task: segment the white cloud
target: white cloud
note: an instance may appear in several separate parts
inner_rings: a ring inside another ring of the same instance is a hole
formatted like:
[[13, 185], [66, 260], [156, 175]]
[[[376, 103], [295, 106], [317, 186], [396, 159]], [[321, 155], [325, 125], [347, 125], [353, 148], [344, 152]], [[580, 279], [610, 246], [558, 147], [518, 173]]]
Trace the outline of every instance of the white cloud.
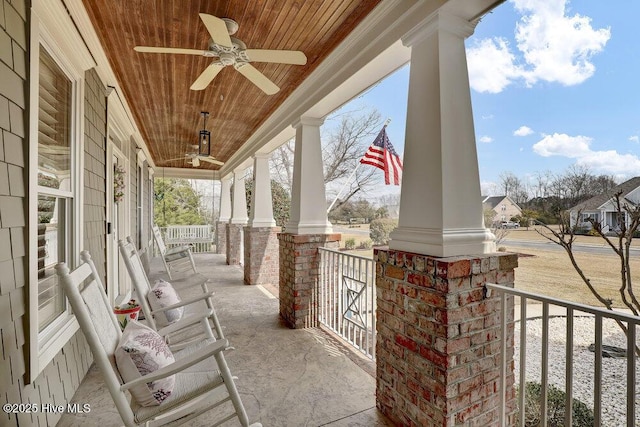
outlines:
[[576, 159], [576, 165], [585, 166], [598, 172], [620, 176], [635, 176], [640, 168], [640, 157], [630, 154], [621, 154], [614, 150], [595, 151], [591, 150], [590, 146], [592, 139], [585, 136], [571, 136], [564, 134], [555, 133], [552, 135], [545, 135], [543, 139], [533, 145], [533, 151], [538, 154], [544, 157], [559, 156]]
[[577, 164], [587, 166], [590, 168], [608, 173], [620, 175], [633, 176], [637, 176], [640, 169], [640, 158], [631, 154], [622, 154], [618, 153], [614, 150], [608, 150], [606, 151], [596, 151], [592, 152], [587, 155], [582, 157], [577, 160]]
[[490, 137], [485, 135], [485, 136], [480, 137], [479, 140], [482, 143], [491, 143], [493, 140], [494, 139]]
[[477, 41], [467, 52], [471, 88], [479, 92], [499, 93], [509, 84], [522, 79], [527, 86], [531, 86], [540, 81], [555, 82], [565, 85], [573, 85], [580, 84], [593, 75], [595, 67], [591, 60], [592, 56], [602, 51], [611, 36], [610, 28], [594, 29], [591, 25], [591, 18], [577, 14], [570, 16], [566, 15], [566, 6], [569, 0], [513, 0], [514, 7], [522, 16], [515, 29], [515, 37], [518, 53], [518, 57], [512, 53], [506, 40], [498, 37]]
[[478, 92], [499, 93], [515, 79], [517, 78], [520, 72], [514, 64], [515, 60], [514, 56], [509, 50], [506, 40], [501, 38], [479, 40], [473, 47], [467, 49], [467, 60], [469, 72], [470, 86]]
[[638, 143], [640, 142], [640, 137], [637, 135], [633, 135], [633, 136], [628, 137], [629, 141], [633, 142]]
[[591, 152], [589, 146], [592, 140], [591, 138], [583, 136], [570, 136], [566, 134], [561, 134], [555, 133], [552, 135], [544, 135], [543, 139], [533, 145], [533, 151], [538, 154], [544, 157], [548, 157], [556, 155], [572, 158], [578, 158], [586, 155]]
[[515, 131], [514, 131], [513, 135], [516, 136], [520, 136], [522, 137], [530, 135], [534, 133], [532, 129], [527, 126], [525, 126], [523, 125]]

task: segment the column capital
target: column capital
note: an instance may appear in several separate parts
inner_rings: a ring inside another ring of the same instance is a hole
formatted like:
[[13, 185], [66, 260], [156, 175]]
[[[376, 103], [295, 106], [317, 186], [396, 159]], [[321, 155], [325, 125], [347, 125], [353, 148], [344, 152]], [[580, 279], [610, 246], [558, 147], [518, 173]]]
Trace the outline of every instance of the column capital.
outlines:
[[271, 155], [271, 153], [254, 153], [254, 155], [252, 157], [255, 159], [270, 159]]
[[324, 119], [323, 118], [319, 118], [304, 116], [303, 116], [298, 119], [292, 123], [292, 127], [296, 129], [303, 125], [312, 126], [320, 126], [324, 123]]
[[473, 34], [477, 22], [470, 22], [458, 16], [440, 9], [426, 18], [413, 28], [406, 33], [401, 39], [403, 44], [408, 47], [412, 46], [419, 43], [438, 31], [446, 32], [462, 38], [466, 38]]

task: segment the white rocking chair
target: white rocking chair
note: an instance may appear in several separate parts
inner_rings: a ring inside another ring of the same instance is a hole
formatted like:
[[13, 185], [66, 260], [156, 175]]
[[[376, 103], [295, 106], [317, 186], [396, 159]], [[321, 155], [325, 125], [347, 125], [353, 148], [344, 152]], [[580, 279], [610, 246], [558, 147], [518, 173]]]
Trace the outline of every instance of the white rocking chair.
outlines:
[[158, 225], [154, 225], [152, 228], [154, 239], [157, 245], [166, 271], [170, 279], [173, 279], [172, 275], [172, 271], [179, 272], [185, 271], [192, 269], [194, 273], [197, 273], [197, 269], [192, 254], [192, 245], [182, 245], [170, 248], [167, 248]]
[[[134, 243], [130, 236], [125, 241], [119, 240], [119, 250], [136, 291], [141, 307], [149, 326], [163, 336], [168, 336], [167, 330], [173, 331], [171, 333], [181, 330], [196, 323], [203, 317], [211, 318], [218, 339], [224, 339], [224, 335], [213, 305], [212, 298], [213, 293], [208, 290], [205, 280], [201, 285], [203, 293], [195, 297], [183, 300], [179, 303], [153, 311], [150, 306], [147, 297], [152, 288]], [[202, 301], [206, 304], [206, 310], [201, 309], [161, 329], [158, 330], [154, 317], [158, 313], [181, 307], [185, 307]], [[172, 345], [172, 349], [186, 345], [183, 343]]]
[[[177, 360], [173, 363], [129, 382], [123, 383], [115, 363], [115, 352], [122, 335], [120, 327], [109, 303], [99, 276], [88, 252], [84, 251], [81, 256], [84, 263], [71, 273], [65, 263], [59, 263], [55, 268], [76, 317], [92, 351], [96, 363], [101, 371], [119, 414], [127, 427], [138, 426], [178, 426], [226, 402], [231, 401], [235, 411], [216, 422], [207, 425], [219, 425], [237, 416], [242, 426], [249, 426], [249, 421], [223, 354], [228, 344], [226, 340], [207, 340], [199, 345], [188, 348], [175, 355]], [[176, 380], [174, 390], [168, 398], [158, 406], [140, 406], [133, 398], [130, 403], [125, 392], [136, 386], [176, 374]], [[184, 372], [190, 367], [211, 357], [215, 358], [219, 371], [197, 372]], [[205, 317], [201, 322], [208, 327], [208, 321]], [[261, 427], [260, 423], [253, 423], [251, 427]]]

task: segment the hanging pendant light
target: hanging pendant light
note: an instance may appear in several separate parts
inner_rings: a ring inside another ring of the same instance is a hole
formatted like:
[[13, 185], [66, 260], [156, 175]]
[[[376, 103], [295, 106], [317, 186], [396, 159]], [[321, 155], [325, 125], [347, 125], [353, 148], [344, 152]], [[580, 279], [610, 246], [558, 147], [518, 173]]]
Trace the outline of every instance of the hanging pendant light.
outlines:
[[198, 156], [210, 156], [211, 152], [211, 133], [206, 129], [206, 125], [207, 117], [209, 116], [209, 112], [200, 112], [203, 117], [203, 129], [199, 131], [198, 146]]

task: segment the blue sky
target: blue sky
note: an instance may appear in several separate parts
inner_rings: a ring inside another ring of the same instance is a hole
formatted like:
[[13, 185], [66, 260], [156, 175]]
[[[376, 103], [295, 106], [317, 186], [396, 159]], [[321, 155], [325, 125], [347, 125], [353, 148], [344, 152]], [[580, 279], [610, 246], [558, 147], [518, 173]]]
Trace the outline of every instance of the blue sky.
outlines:
[[[617, 0], [614, 8], [610, 2], [587, 0], [509, 0], [484, 17], [466, 43], [481, 181], [484, 193], [494, 193], [502, 172], [512, 172], [525, 181], [541, 173], [562, 174], [570, 165], [587, 166], [592, 173], [612, 175], [619, 181], [640, 174], [640, 52], [636, 18], [640, 10], [640, 0]], [[352, 102], [351, 105], [373, 106], [392, 121], [388, 128], [389, 137], [398, 152], [403, 152], [409, 67], [404, 67]], [[391, 193], [397, 189], [387, 187]]]

